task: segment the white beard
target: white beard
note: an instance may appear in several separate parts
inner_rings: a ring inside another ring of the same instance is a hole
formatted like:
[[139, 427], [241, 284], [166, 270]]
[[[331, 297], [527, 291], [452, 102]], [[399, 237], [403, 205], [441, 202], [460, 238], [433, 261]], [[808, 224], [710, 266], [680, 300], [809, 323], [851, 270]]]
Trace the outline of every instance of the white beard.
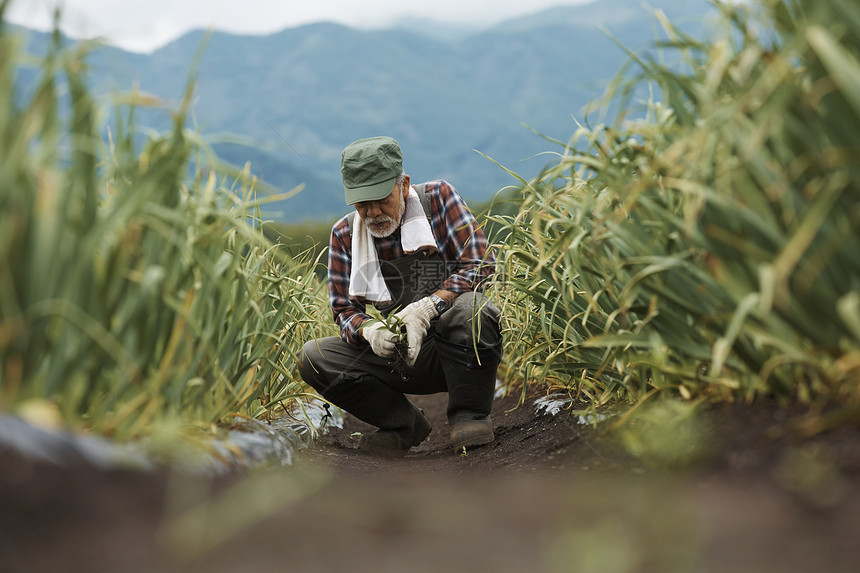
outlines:
[[365, 219], [364, 223], [367, 227], [371, 235], [376, 238], [384, 238], [389, 236], [396, 231], [400, 225], [400, 221], [405, 211], [405, 198], [401, 195], [398, 221], [386, 215], [382, 215]]

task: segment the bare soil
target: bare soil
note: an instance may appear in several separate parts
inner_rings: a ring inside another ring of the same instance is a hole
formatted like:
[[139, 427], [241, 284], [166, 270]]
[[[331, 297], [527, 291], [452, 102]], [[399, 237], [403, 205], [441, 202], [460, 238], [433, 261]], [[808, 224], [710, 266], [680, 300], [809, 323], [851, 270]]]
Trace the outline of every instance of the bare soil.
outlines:
[[626, 454], [614, 436], [580, 422], [570, 411], [552, 415], [534, 412], [532, 395], [518, 408], [516, 395], [495, 402], [496, 442], [463, 454], [449, 449], [444, 395], [413, 397], [434, 425], [429, 439], [402, 459], [378, 458], [356, 451], [357, 433], [373, 430], [350, 416], [286, 468], [272, 468], [209, 480], [162, 470], [150, 472], [106, 470], [80, 465], [58, 467], [0, 450], [0, 572], [194, 571], [427, 572], [433, 571], [754, 572], [856, 572], [860, 563], [860, 430], [851, 424], [801, 440], [785, 430], [796, 419], [771, 403], [713, 408], [700, 419], [707, 446], [685, 469], [658, 469]]

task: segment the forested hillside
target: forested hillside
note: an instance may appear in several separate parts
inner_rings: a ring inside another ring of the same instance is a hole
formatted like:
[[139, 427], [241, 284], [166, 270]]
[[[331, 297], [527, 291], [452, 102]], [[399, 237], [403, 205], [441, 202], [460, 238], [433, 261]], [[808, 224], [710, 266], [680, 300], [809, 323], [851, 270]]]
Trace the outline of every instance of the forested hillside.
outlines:
[[[283, 191], [305, 183], [302, 193], [279, 205], [273, 219], [329, 218], [345, 211], [338, 169], [340, 150], [353, 139], [386, 133], [399, 139], [406, 155], [406, 168], [415, 179], [447, 178], [470, 199], [483, 200], [514, 180], [475, 149], [518, 171], [535, 171], [551, 160], [545, 156], [535, 156], [546, 149], [546, 142], [523, 125], [564, 141], [577, 128], [574, 119], [585, 121], [587, 104], [599, 96], [628, 57], [610, 38], [607, 31], [632, 50], [656, 56], [655, 41], [660, 35], [657, 21], [637, 0], [598, 0], [591, 4], [553, 9], [465, 35], [448, 31], [440, 24], [417, 24], [391, 30], [361, 31], [330, 23], [307, 25], [264, 37], [215, 33], [209, 39], [196, 71], [197, 87], [191, 115], [200, 131], [211, 138], [228, 132], [248, 139], [255, 147], [220, 142], [215, 147], [224, 158], [240, 166], [250, 160], [254, 173]], [[166, 109], [141, 111], [138, 124], [161, 129], [169, 127], [170, 109], [177, 107], [196, 56], [207, 34], [197, 30], [146, 56], [101, 47], [90, 57], [91, 79], [96, 93], [124, 92], [134, 86], [165, 100]], [[649, 4], [664, 11], [676, 26], [699, 29], [710, 4], [705, 0], [658, 0]], [[41, 51], [48, 36], [33, 34], [30, 50]]]

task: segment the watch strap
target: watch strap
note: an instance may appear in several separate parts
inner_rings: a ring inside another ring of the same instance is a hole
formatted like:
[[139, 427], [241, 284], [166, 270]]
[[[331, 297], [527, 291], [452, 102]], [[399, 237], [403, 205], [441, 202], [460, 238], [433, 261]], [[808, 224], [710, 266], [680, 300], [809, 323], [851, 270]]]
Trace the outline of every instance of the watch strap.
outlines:
[[440, 315], [447, 310], [449, 306], [448, 302], [444, 299], [435, 294], [431, 294], [429, 297], [434, 305], [436, 310]]

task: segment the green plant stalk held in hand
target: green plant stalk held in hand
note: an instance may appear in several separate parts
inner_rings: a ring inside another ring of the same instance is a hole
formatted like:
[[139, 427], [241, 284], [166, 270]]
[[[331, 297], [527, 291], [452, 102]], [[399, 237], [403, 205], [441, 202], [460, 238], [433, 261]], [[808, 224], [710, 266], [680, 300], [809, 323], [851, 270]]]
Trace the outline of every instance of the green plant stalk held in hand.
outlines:
[[407, 354], [408, 352], [408, 343], [406, 333], [406, 329], [401, 318], [392, 311], [388, 316], [384, 316], [374, 307], [370, 305], [367, 309], [368, 314], [373, 317], [374, 321], [382, 324], [386, 330], [397, 336], [397, 340], [394, 347], [394, 353], [393, 357], [394, 367], [393, 371], [397, 373], [404, 382], [408, 379], [406, 373], [408, 366]]

